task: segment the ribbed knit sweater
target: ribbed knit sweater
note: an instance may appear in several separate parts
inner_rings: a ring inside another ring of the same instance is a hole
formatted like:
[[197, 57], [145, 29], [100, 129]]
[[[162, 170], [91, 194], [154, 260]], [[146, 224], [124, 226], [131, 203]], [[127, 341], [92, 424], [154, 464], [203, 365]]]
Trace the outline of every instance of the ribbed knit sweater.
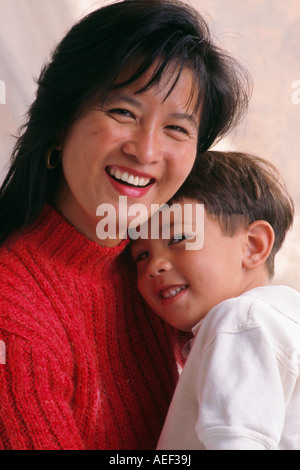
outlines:
[[177, 368], [174, 356], [174, 332], [145, 306], [136, 289], [135, 271], [125, 241], [115, 248], [103, 248], [80, 233], [50, 206], [46, 206], [38, 220], [19, 237], [11, 237], [0, 249], [0, 342], [5, 346], [6, 358], [0, 366], [0, 449], [154, 449], [157, 442], [177, 379]]

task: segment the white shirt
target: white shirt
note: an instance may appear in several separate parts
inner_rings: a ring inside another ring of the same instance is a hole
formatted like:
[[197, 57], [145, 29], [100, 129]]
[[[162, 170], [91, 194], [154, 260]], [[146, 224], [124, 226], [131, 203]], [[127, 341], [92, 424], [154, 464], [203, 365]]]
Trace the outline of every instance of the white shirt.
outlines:
[[243, 450], [274, 449], [300, 450], [300, 379], [299, 375], [300, 357], [300, 294], [291, 288], [283, 286], [258, 287], [237, 297], [227, 300], [214, 307], [208, 314], [192, 331], [195, 335], [192, 348], [178, 383], [157, 448], [171, 450], [203, 449], [212, 450]]

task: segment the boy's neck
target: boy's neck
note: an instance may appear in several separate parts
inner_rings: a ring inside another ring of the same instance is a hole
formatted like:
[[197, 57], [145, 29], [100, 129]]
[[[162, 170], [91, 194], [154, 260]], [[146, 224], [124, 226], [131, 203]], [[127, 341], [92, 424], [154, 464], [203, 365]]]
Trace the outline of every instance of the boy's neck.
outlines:
[[243, 289], [241, 293], [241, 294], [245, 292], [249, 291], [255, 288], [260, 287], [266, 286], [270, 285], [270, 277], [268, 272], [265, 266], [260, 266], [255, 269], [247, 271], [245, 278], [245, 281]]

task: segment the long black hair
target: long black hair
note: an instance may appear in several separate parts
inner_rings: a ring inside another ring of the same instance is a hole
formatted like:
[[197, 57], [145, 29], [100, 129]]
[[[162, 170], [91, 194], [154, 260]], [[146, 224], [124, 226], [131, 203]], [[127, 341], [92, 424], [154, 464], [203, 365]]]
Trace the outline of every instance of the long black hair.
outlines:
[[194, 73], [195, 86], [194, 90], [198, 95], [197, 105], [202, 107], [198, 143], [200, 152], [209, 148], [216, 139], [221, 137], [240, 120], [247, 106], [249, 97], [248, 74], [238, 63], [212, 42], [207, 24], [196, 10], [177, 0], [123, 0], [103, 7], [91, 13], [74, 25], [54, 50], [50, 62], [44, 66], [38, 79], [36, 97], [27, 114], [27, 119], [22, 128], [12, 154], [10, 168], [0, 190], [0, 244], [14, 231], [25, 227], [36, 219], [43, 209], [44, 204], [53, 200], [61, 174], [61, 167], [49, 170], [46, 165], [46, 157], [50, 149], [60, 143], [72, 123], [95, 97], [103, 101], [121, 73], [127, 75], [121, 86], [134, 82], [148, 70], [154, 63], [158, 65], [144, 90], [159, 81], [167, 67], [175, 64], [179, 74], [184, 66], [188, 66]]

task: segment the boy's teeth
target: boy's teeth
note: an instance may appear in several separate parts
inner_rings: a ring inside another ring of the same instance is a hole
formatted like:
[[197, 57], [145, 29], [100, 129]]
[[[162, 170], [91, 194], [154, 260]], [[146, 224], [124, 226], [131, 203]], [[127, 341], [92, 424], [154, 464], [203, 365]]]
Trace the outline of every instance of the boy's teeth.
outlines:
[[161, 292], [161, 297], [163, 298], [167, 298], [172, 297], [176, 295], [182, 290], [186, 288], [186, 287], [184, 284], [183, 286], [171, 287], [166, 289]]
[[129, 174], [126, 172], [121, 172], [121, 171], [117, 169], [117, 170], [110, 168], [109, 170], [109, 174], [115, 178], [122, 181], [135, 186], [140, 186], [144, 187], [145, 186], [150, 182], [150, 178], [146, 178], [132, 175], [133, 174]]

